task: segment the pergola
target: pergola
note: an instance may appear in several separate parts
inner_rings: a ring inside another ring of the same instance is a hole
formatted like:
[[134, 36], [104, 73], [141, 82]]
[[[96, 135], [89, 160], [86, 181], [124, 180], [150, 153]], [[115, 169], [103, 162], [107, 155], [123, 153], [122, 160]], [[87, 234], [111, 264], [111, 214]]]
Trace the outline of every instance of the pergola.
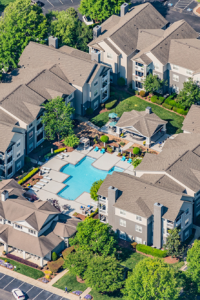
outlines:
[[85, 149], [89, 147], [90, 145], [90, 139], [85, 137], [82, 137], [80, 140], [80, 145]]

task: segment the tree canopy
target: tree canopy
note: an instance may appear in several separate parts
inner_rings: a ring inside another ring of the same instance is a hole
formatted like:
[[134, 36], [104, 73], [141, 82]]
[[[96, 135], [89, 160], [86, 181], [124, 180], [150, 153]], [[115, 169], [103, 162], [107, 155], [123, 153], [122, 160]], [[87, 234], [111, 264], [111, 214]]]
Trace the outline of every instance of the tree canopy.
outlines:
[[79, 8], [79, 12], [83, 15], [89, 16], [92, 19], [96, 21], [94, 22], [101, 22], [109, 17], [114, 14], [118, 14], [120, 11], [120, 7], [124, 2], [124, 0], [81, 0], [81, 2]]
[[177, 97], [177, 101], [182, 104], [185, 108], [190, 108], [192, 104], [194, 104], [199, 101], [200, 101], [200, 89], [198, 85], [190, 78], [189, 79], [189, 80], [183, 83], [183, 88], [179, 93]]
[[5, 9], [3, 17], [0, 20], [0, 69], [4, 69], [6, 71], [11, 67], [16, 68], [18, 64], [19, 59], [24, 49], [30, 41], [33, 41], [41, 43], [45, 43], [45, 38], [47, 37], [48, 29], [47, 21], [45, 16], [43, 15], [42, 10], [38, 5], [32, 5], [30, 0], [16, 0], [8, 5]]
[[181, 246], [181, 242], [179, 234], [180, 230], [179, 230], [176, 228], [172, 229], [171, 228], [168, 232], [169, 234], [164, 245], [164, 249], [168, 251], [167, 252], [168, 256], [176, 257], [180, 257], [182, 255], [183, 251], [183, 247]]
[[45, 134], [45, 138], [49, 140], [53, 140], [57, 137], [58, 141], [62, 138], [63, 138], [73, 133], [73, 123], [71, 117], [71, 116], [74, 112], [74, 108], [70, 106], [69, 102], [66, 106], [64, 99], [60, 97], [56, 97], [55, 99], [50, 100], [45, 104], [43, 104], [45, 111], [44, 116], [42, 116], [42, 122], [44, 125]]
[[114, 232], [112, 230], [110, 225], [101, 223], [99, 219], [93, 219], [89, 218], [78, 224], [77, 228], [77, 232], [75, 236], [75, 237], [70, 239], [70, 244], [73, 245], [78, 245], [79, 250], [94, 252], [92, 253], [100, 255], [104, 256], [113, 255], [116, 253], [116, 240]]
[[200, 240], [195, 240], [193, 245], [192, 248], [189, 249], [187, 253], [187, 273], [188, 277], [190, 277], [194, 287], [195, 284], [198, 294], [200, 293], [200, 263], [199, 265], [200, 259]]
[[69, 136], [65, 138], [64, 143], [65, 145], [69, 147], [73, 147], [78, 146], [80, 141], [78, 137], [74, 134], [73, 134], [69, 135]]
[[69, 271], [73, 274], [78, 276], [83, 279], [87, 268], [88, 264], [92, 257], [92, 253], [88, 251], [83, 251], [79, 249], [76, 250], [78, 251], [70, 253], [67, 257], [63, 266], [65, 268], [69, 269]]
[[156, 259], [146, 258], [148, 259], [141, 260], [136, 266], [133, 273], [130, 275], [126, 281], [124, 291], [124, 299], [129, 300], [139, 300], [137, 299], [144, 300], [174, 300], [178, 299], [180, 290], [178, 287], [178, 283], [176, 278], [174, 269], [165, 263], [160, 259]]
[[84, 276], [87, 285], [98, 292], [112, 292], [120, 288], [121, 288], [122, 284], [123, 276], [123, 269], [120, 265], [116, 258], [110, 256], [106, 257], [100, 256], [94, 256], [88, 263], [87, 269]]
[[146, 78], [143, 83], [143, 86], [146, 91], [152, 94], [157, 91], [158, 91], [165, 85], [167, 85], [167, 82], [164, 82], [164, 80], [159, 79], [157, 75], [153, 75], [151, 72]]
[[98, 196], [97, 193], [99, 189], [103, 182], [104, 181], [100, 179], [100, 180], [94, 182], [91, 187], [90, 191], [90, 195], [92, 199], [96, 201], [98, 200]]

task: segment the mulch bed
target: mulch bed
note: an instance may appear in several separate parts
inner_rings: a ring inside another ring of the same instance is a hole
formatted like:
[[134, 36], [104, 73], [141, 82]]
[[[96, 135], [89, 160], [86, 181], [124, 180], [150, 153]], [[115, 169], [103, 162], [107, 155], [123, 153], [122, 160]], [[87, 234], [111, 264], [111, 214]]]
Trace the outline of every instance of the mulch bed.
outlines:
[[74, 213], [73, 216], [82, 220], [83, 222], [85, 219], [87, 217], [83, 215], [78, 213]]
[[[170, 257], [172, 256], [168, 256], [164, 258], [161, 259], [163, 259], [165, 263], [172, 264], [179, 262], [179, 259], [175, 258]], [[137, 250], [136, 251], [136, 252], [148, 257], [152, 258], [153, 259], [157, 257], [154, 257], [154, 256], [143, 253]]]
[[26, 185], [29, 184], [32, 186], [34, 185], [44, 177], [38, 174], [40, 173], [38, 172], [35, 174], [22, 185], [24, 187], [28, 186]]

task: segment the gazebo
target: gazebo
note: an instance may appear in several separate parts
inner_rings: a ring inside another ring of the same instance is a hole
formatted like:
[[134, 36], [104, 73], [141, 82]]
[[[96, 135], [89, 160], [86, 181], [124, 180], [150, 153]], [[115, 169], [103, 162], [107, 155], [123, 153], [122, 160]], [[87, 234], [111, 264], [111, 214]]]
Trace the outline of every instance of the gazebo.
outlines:
[[84, 149], [88, 148], [90, 145], [90, 139], [85, 137], [82, 137], [80, 140], [80, 146], [84, 147], [82, 148]]

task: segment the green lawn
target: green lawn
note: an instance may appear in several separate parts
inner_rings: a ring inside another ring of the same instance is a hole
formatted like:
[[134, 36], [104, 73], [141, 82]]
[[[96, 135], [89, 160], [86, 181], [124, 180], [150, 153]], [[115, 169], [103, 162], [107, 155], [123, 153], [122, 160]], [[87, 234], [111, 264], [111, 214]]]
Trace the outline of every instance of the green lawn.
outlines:
[[76, 290], [85, 291], [87, 288], [86, 284], [77, 282], [76, 277], [75, 275], [71, 274], [68, 272], [57, 281], [53, 286], [55, 287], [64, 290], [66, 286], [69, 292], [71, 292]]
[[14, 266], [16, 266], [15, 272], [17, 272], [29, 277], [34, 278], [32, 279], [37, 279], [43, 277], [44, 275], [45, 274], [41, 271], [25, 265], [13, 260], [7, 258], [0, 257], [0, 259], [6, 260], [4, 259], [8, 260], [6, 261], [8, 262]]
[[[116, 112], [120, 118], [124, 111], [128, 111], [135, 110], [140, 111], [144, 111], [147, 106], [151, 107], [153, 112], [158, 115], [161, 119], [168, 121], [167, 127], [167, 131], [169, 134], [173, 134], [182, 132], [182, 130], [181, 130], [184, 117], [178, 115], [163, 108], [152, 103], [147, 102], [135, 96], [131, 96], [127, 93], [123, 91], [119, 91], [117, 90], [113, 96], [112, 94], [112, 99], [117, 98], [121, 100], [121, 102], [113, 109], [108, 112], [105, 112], [94, 117], [90, 120], [91, 122], [100, 127], [101, 127], [107, 123], [109, 119], [108, 116], [110, 112]], [[112, 89], [113, 91], [112, 93], [114, 94], [114, 89]]]
[[131, 250], [124, 248], [123, 247], [123, 251], [120, 257], [121, 261], [121, 265], [125, 266], [126, 267], [131, 270], [135, 268], [136, 264], [141, 260], [147, 257], [143, 255], [142, 255], [139, 253], [134, 252]]

